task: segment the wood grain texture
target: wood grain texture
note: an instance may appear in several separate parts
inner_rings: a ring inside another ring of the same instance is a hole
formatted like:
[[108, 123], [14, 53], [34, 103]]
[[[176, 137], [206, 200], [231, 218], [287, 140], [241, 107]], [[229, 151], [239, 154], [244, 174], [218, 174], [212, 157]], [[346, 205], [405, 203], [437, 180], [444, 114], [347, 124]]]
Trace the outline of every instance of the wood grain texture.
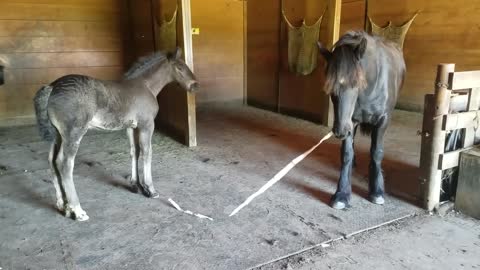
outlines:
[[476, 38], [480, 35], [478, 16], [480, 10], [480, 2], [475, 0], [461, 0], [457, 1], [441, 0], [433, 1], [417, 0], [392, 1], [388, 0], [369, 0], [369, 15], [376, 24], [383, 26], [390, 20], [395, 24], [400, 24], [408, 20], [415, 12], [421, 11], [412, 25], [406, 37], [404, 51], [407, 68], [406, 80], [399, 99], [399, 106], [421, 109], [423, 105], [423, 98], [426, 93], [431, 93], [434, 87], [432, 83], [435, 77], [436, 67], [438, 63], [456, 63], [456, 70], [460, 71], [467, 70], [480, 70], [480, 64], [480, 39]]
[[239, 100], [243, 99], [243, 62], [244, 36], [243, 29], [244, 19], [243, 8], [244, 2], [240, 1], [235, 1], [213, 0], [208, 1], [200, 0], [191, 0], [192, 20], [192, 27], [200, 28], [200, 35], [193, 35], [193, 45], [195, 69], [195, 73], [200, 83], [200, 90], [197, 95], [197, 102], [203, 102], [233, 100]]
[[107, 80], [115, 80], [121, 78], [124, 68], [126, 55], [125, 46], [127, 37], [125, 29], [126, 23], [125, 0], [12, 0], [0, 2], [0, 64], [5, 66], [5, 85], [0, 86], [0, 118], [23, 117], [33, 115], [32, 99], [36, 91], [42, 86], [51, 82], [57, 78], [67, 74], [81, 74]]
[[247, 1], [247, 42], [246, 46], [247, 54], [247, 86], [246, 88], [248, 104], [257, 106], [276, 111], [278, 107], [279, 75], [280, 60], [279, 56], [280, 52], [280, 22], [281, 16], [280, 1], [274, 0], [266, 0], [262, 1]]
[[[289, 71], [288, 66], [288, 37], [286, 25], [282, 20], [281, 39], [280, 38], [281, 49], [281, 56], [279, 96], [279, 106], [280, 112], [310, 120], [317, 122], [322, 122], [324, 118], [323, 115], [328, 113], [328, 99], [323, 91], [324, 73], [325, 62], [320, 55], [317, 67], [309, 76], [300, 76]], [[322, 22], [321, 29], [322, 33], [320, 38], [325, 44], [329, 35], [325, 28], [329, 25], [328, 21], [329, 17], [326, 11], [328, 1], [306, 0], [299, 1], [295, 0], [284, 0], [284, 10], [287, 17], [295, 26], [300, 26], [304, 18], [307, 25], [312, 25], [321, 16], [325, 13]]]

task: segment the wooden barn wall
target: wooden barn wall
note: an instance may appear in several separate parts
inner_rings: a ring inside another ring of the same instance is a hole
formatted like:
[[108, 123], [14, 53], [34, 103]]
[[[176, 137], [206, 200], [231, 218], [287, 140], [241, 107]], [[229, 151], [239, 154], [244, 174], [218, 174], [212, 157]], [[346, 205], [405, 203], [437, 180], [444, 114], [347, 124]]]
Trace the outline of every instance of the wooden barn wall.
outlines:
[[[280, 36], [280, 72], [279, 77], [280, 81], [279, 90], [279, 112], [300, 117], [317, 122], [321, 122], [324, 114], [324, 100], [328, 100], [322, 90], [324, 81], [324, 62], [320, 55], [317, 68], [310, 74], [306, 76], [302, 76], [291, 72], [288, 67], [288, 37], [287, 33], [288, 29], [286, 24], [282, 17]], [[324, 41], [326, 40], [328, 21], [328, 12], [325, 12], [328, 4], [326, 0], [283, 0], [283, 8], [288, 19], [294, 26], [300, 26], [305, 18], [306, 25], [312, 25], [324, 14], [321, 27], [320, 40]]]
[[343, 0], [341, 10], [342, 15], [341, 18], [340, 35], [341, 35], [350, 30], [363, 30], [365, 26], [364, 27], [365, 21], [365, 4], [366, 4], [365, 0]]
[[246, 89], [247, 97], [247, 103], [251, 105], [277, 111], [278, 107], [279, 74], [280, 60], [279, 56], [280, 50], [280, 21], [281, 17], [279, 0], [259, 0], [254, 1], [247, 1], [247, 14], [246, 55], [247, 59], [246, 76], [247, 85]]
[[[248, 1], [247, 12], [247, 66], [246, 70], [247, 82], [247, 100], [248, 104], [319, 122], [324, 122], [326, 112], [325, 108], [328, 98], [322, 91], [325, 62], [320, 57], [317, 69], [311, 74], [307, 76], [297, 76], [288, 70], [288, 39], [286, 25], [281, 14], [281, 0], [275, 0], [264, 1]], [[328, 39], [329, 16], [326, 10], [328, 1], [308, 0], [283, 0], [284, 11], [291, 22], [298, 26], [304, 18], [309, 26], [325, 12], [321, 27], [320, 40], [324, 41]]]
[[243, 1], [213, 0], [191, 0], [192, 27], [200, 28], [200, 35], [192, 35], [193, 43], [193, 56], [195, 73], [200, 83], [201, 88], [197, 95], [197, 102], [202, 102], [232, 100], [242, 100], [244, 96], [243, 76], [244, 70], [244, 22]]
[[19, 119], [23, 117], [33, 117], [33, 110], [32, 99], [35, 93], [41, 86], [49, 83], [63, 75], [71, 73], [90, 75], [102, 79], [118, 79], [123, 72], [124, 64], [124, 28], [125, 0], [9, 0], [0, 2], [0, 65], [5, 66], [5, 84], [0, 86], [0, 119]]
[[[382, 26], [391, 21], [395, 24], [400, 24], [408, 20], [418, 11], [420, 12], [407, 34], [404, 46], [404, 51], [407, 68], [406, 80], [399, 99], [398, 107], [410, 110], [421, 111], [425, 94], [432, 93], [437, 63], [456, 63], [456, 70], [480, 70], [480, 38], [480, 21], [478, 17], [480, 10], [480, 1], [474, 0], [459, 0], [455, 1], [447, 0], [404, 0], [400, 1], [382, 0], [368, 0], [368, 12], [375, 23]], [[347, 0], [342, 4], [342, 31], [359, 25], [363, 29], [364, 1]]]

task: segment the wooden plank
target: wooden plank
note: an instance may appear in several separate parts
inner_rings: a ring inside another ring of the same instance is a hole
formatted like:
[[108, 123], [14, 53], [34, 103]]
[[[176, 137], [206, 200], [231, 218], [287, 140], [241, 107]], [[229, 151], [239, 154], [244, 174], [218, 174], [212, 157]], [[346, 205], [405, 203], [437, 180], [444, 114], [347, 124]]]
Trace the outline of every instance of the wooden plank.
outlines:
[[2, 20], [0, 24], [0, 37], [64, 37], [68, 36], [83, 37], [118, 37], [122, 32], [122, 25], [116, 20], [101, 22], [77, 21], [56, 21], [52, 20], [48, 21], [20, 20]]
[[124, 70], [122, 66], [113, 66], [109, 67], [84, 67], [62, 68], [44, 68], [22, 69], [5, 69], [5, 84], [47, 84], [62, 76], [69, 74], [76, 74], [85, 75], [105, 80], [116, 80], [121, 78]]
[[123, 52], [62, 52], [60, 53], [8, 53], [2, 55], [2, 60], [7, 68], [40, 68], [53, 67], [57, 68], [64, 67], [88, 67], [111, 66], [123, 66]]
[[439, 165], [438, 169], [441, 170], [445, 170], [453, 168], [459, 166], [460, 157], [461, 153], [469, 150], [472, 149], [472, 146], [468, 147], [466, 147], [461, 149], [441, 154], [439, 160]]
[[120, 5], [104, 6], [93, 6], [83, 5], [79, 3], [77, 4], [62, 4], [61, 0], [54, 4], [17, 3], [6, 2], [2, 1], [0, 8], [0, 20], [48, 20], [71, 21], [111, 21], [121, 17]]
[[122, 50], [122, 45], [123, 39], [119, 36], [115, 37], [98, 37], [94, 38], [86, 37], [0, 37], [0, 50], [3, 53], [27, 53], [36, 52], [34, 53], [43, 52], [84, 52], [93, 51], [97, 52], [101, 51], [114, 52], [118, 52]]
[[447, 114], [443, 116], [443, 123], [442, 130], [447, 131], [458, 129], [467, 128], [474, 128], [478, 126], [479, 125], [480, 117], [480, 111], [471, 111], [469, 112], [458, 113], [452, 114]]
[[452, 73], [449, 76], [449, 89], [453, 90], [462, 89], [466, 89], [480, 87], [480, 71], [466, 71], [462, 72], [458, 72]]
[[459, 162], [460, 153], [466, 149], [461, 149], [459, 150], [453, 151], [446, 153], [440, 154], [439, 162], [438, 167], [439, 170], [444, 170], [456, 167], [458, 166]]

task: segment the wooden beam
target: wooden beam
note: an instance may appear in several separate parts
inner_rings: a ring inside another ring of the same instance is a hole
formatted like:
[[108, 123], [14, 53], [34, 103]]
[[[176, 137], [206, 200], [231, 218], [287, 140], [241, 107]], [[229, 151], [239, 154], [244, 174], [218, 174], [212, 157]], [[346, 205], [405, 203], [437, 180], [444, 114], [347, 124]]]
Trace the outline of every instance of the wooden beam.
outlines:
[[[193, 56], [192, 31], [191, 14], [191, 7], [190, 0], [181, 0], [182, 21], [183, 29], [183, 44], [185, 60], [186, 63], [190, 68], [192, 72], [194, 71]], [[185, 141], [188, 147], [192, 147], [197, 146], [196, 123], [196, 98], [195, 93], [187, 92], [186, 96], [187, 116], [187, 124], [186, 128]]]
[[451, 91], [447, 89], [448, 85], [449, 73], [454, 72], [455, 66], [454, 64], [440, 64], [437, 68], [437, 76], [435, 82], [435, 108], [432, 127], [431, 141], [429, 143], [430, 152], [426, 153], [427, 170], [426, 175], [426, 185], [424, 197], [424, 207], [431, 212], [438, 204], [440, 199], [441, 182], [442, 171], [438, 169], [440, 154], [444, 153], [445, 141], [445, 132], [442, 128], [443, 120], [441, 116], [447, 114], [449, 110], [450, 98]]
[[460, 153], [469, 149], [471, 148], [465, 148], [441, 154], [439, 160], [439, 164], [438, 169], [440, 170], [444, 170], [453, 168], [458, 166], [459, 165]]
[[443, 118], [442, 130], [445, 131], [456, 130], [454, 129], [472, 128], [477, 127], [480, 121], [480, 111], [469, 111], [471, 112], [457, 113], [444, 115]]
[[[328, 35], [326, 43], [326, 47], [330, 49], [332, 48], [334, 44], [338, 41], [340, 33], [341, 19], [341, 12], [342, 0], [328, 0], [327, 15], [328, 21], [327, 25], [329, 26], [327, 31]], [[323, 121], [324, 125], [331, 127], [333, 126], [334, 118], [333, 104], [330, 98], [327, 96], [328, 102], [325, 102], [326, 105], [323, 114]]]
[[449, 76], [449, 89], [452, 90], [466, 89], [480, 87], [480, 71], [466, 71], [464, 72], [458, 72], [450, 73]]

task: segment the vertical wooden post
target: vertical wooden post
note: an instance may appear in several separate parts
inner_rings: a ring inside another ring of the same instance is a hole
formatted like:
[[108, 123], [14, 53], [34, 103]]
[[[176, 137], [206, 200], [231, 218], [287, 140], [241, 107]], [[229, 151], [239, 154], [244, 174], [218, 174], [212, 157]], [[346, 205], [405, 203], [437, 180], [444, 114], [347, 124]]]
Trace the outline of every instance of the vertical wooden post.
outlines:
[[443, 119], [443, 115], [448, 114], [450, 101], [450, 96], [451, 92], [448, 88], [448, 83], [449, 73], [454, 72], [455, 64], [440, 64], [437, 68], [437, 75], [435, 83], [435, 95], [434, 93], [435, 106], [432, 130], [432, 134], [425, 134], [422, 136], [431, 136], [430, 145], [427, 158], [426, 186], [424, 200], [424, 207], [431, 212], [439, 202], [440, 197], [442, 170], [439, 170], [439, 158], [440, 154], [444, 153], [446, 132], [442, 130]]
[[[328, 34], [327, 40], [325, 46], [330, 49], [332, 48], [334, 44], [338, 41], [340, 33], [341, 15], [341, 8], [342, 0], [328, 0], [327, 15], [328, 20], [327, 24], [328, 28], [327, 32]], [[325, 102], [326, 107], [324, 111], [323, 118], [323, 124], [330, 127], [333, 126], [334, 118], [333, 105], [329, 97], [327, 97], [328, 101], [329, 102]]]
[[[192, 71], [194, 71], [193, 56], [193, 50], [191, 28], [192, 30], [191, 15], [191, 9], [190, 0], [181, 0], [182, 21], [183, 27], [183, 32], [184, 54], [186, 63]], [[194, 93], [186, 92], [187, 120], [187, 124], [185, 137], [185, 141], [188, 146], [191, 147], [197, 146], [196, 131], [196, 97]]]

